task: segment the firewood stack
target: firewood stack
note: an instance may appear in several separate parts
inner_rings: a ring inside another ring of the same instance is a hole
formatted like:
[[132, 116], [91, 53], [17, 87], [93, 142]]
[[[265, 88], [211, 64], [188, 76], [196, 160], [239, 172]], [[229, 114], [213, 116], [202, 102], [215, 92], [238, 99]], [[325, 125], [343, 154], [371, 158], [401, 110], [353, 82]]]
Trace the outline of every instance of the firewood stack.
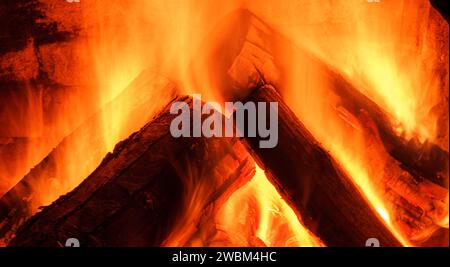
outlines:
[[[176, 101], [184, 101], [192, 106], [192, 99], [186, 96], [178, 96], [153, 118], [148, 119], [156, 110], [146, 108], [154, 96], [146, 95], [130, 109], [130, 118], [145, 114], [134, 122], [135, 126], [147, 124], [117, 145], [113, 153], [107, 155], [99, 166], [74, 190], [33, 216], [32, 200], [42, 192], [33, 187], [36, 179], [45, 184], [45, 174], [55, 169], [54, 155], [76, 135], [95, 136], [95, 130], [89, 131], [102, 112], [108, 112], [107, 105], [69, 135], [55, 149], [0, 200], [0, 230], [0, 238], [5, 237], [10, 246], [63, 246], [66, 238], [77, 237], [83, 246], [108, 246], [211, 245], [217, 237], [214, 222], [214, 214], [234, 191], [251, 179], [256, 161], [283, 198], [293, 209], [302, 223], [327, 246], [364, 246], [367, 238], [377, 238], [383, 246], [401, 246], [402, 244], [367, 199], [338, 160], [314, 136], [302, 122], [284, 97], [287, 89], [286, 78], [289, 74], [289, 57], [301, 57], [306, 63], [320, 70], [320, 78], [325, 81], [337, 101], [331, 103], [344, 122], [355, 126], [363, 132], [368, 154], [378, 155], [372, 159], [384, 158], [382, 179], [371, 181], [391, 212], [390, 222], [412, 245], [440, 245], [448, 243], [448, 198], [449, 158], [448, 151], [439, 143], [422, 143], [415, 139], [407, 140], [395, 131], [395, 121], [389, 113], [363, 94], [341, 73], [302, 48], [296, 46], [248, 11], [238, 10], [225, 19], [205, 41], [204, 53], [191, 64], [193, 70], [211, 66], [209, 76], [227, 101], [279, 102], [279, 144], [273, 149], [261, 149], [258, 145], [259, 138], [173, 138], [169, 132], [169, 125], [175, 115], [169, 113], [170, 104]], [[167, 92], [165, 100], [177, 92], [176, 86], [167, 79], [145, 72], [124, 93], [135, 94], [138, 87], [141, 93], [156, 80], [161, 91]], [[233, 40], [225, 58], [217, 58], [225, 40]], [[240, 31], [230, 31], [234, 25], [240, 25]], [[94, 151], [98, 145], [95, 138], [91, 141]], [[224, 64], [210, 64], [218, 60]]]

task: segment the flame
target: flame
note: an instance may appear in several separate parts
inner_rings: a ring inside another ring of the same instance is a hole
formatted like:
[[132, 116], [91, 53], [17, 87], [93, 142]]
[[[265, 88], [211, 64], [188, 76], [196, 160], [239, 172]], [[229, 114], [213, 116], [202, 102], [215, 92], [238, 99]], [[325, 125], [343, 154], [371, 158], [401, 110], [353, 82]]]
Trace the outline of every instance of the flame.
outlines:
[[[437, 134], [436, 120], [437, 116], [431, 110], [440, 100], [440, 96], [445, 85], [436, 68], [440, 63], [440, 68], [447, 69], [445, 56], [441, 48], [439, 34], [428, 27], [431, 19], [431, 7], [428, 1], [392, 1], [388, 0], [371, 2], [363, 0], [350, 2], [345, 1], [317, 2], [307, 1], [299, 2], [287, 1], [280, 5], [275, 6], [269, 1], [254, 7], [257, 14], [269, 21], [272, 26], [281, 32], [297, 45], [307, 48], [319, 57], [349, 76], [350, 80], [365, 94], [390, 113], [402, 127], [403, 134], [409, 138], [416, 136], [422, 141], [435, 139]], [[301, 6], [303, 11], [291, 11]]]
[[[94, 98], [90, 92], [76, 87], [66, 90], [61, 88], [57, 89], [51, 88], [58, 91], [49, 99], [47, 88], [43, 85], [39, 86], [27, 83], [25, 86], [25, 96], [13, 97], [11, 102], [7, 106], [11, 113], [7, 115], [12, 122], [4, 129], [9, 129], [14, 137], [5, 139], [2, 143], [6, 145], [6, 150], [2, 152], [2, 157], [0, 160], [0, 195], [7, 192], [10, 189], [34, 167], [39, 163], [60, 143], [63, 138], [71, 133], [85, 120], [90, 116], [95, 109]], [[19, 133], [15, 133], [16, 122], [19, 125], [24, 124]], [[79, 49], [79, 44], [75, 42], [73, 49], [75, 50]], [[51, 116], [44, 116], [44, 112], [52, 113]], [[11, 150], [7, 150], [9, 145], [11, 145]], [[43, 189], [47, 186], [43, 184]], [[50, 202], [44, 202], [40, 204], [49, 203]]]
[[[439, 45], [438, 33], [427, 30], [431, 8], [428, 1], [381, 1], [368, 3], [367, 1], [335, 1], [323, 3], [307, 1], [301, 3], [288, 2], [275, 6], [268, 3], [256, 11], [258, 15], [267, 20], [290, 41], [303, 48], [340, 71], [363, 93], [370, 98], [394, 117], [393, 125], [397, 127], [396, 132], [407, 140], [414, 137], [423, 141], [435, 141], [437, 137], [437, 117], [433, 110], [442, 101], [439, 97], [445, 85], [446, 77], [442, 80], [433, 68], [448, 69], [442, 59], [443, 55]], [[386, 205], [385, 199], [377, 191], [376, 181], [382, 180], [387, 155], [384, 151], [372, 148], [369, 154], [367, 141], [359, 126], [336, 111], [337, 103], [330, 89], [334, 85], [329, 83], [321, 68], [305, 58], [289, 55], [285, 63], [290, 71], [285, 99], [300, 119], [347, 172], [391, 230], [404, 245], [410, 245], [405, 236], [391, 221], [391, 211]], [[302, 11], [297, 11], [302, 5]]]
[[[448, 65], [448, 58], [442, 59], [436, 35], [441, 34], [427, 29], [431, 8], [428, 1], [387, 0], [373, 1], [272, 1], [268, 0], [252, 1], [128, 1], [124, 0], [98, 1], [81, 1], [82, 9], [83, 36], [75, 45], [75, 53], [88, 63], [79, 71], [87, 74], [86, 88], [60, 96], [68, 107], [47, 129], [42, 120], [42, 96], [29, 95], [29, 129], [36, 132], [26, 136], [37, 135], [45, 141], [27, 145], [26, 156], [11, 169], [0, 161], [0, 169], [7, 177], [0, 177], [0, 190], [5, 190], [13, 185], [68, 135], [99, 110], [118, 97], [128, 88], [135, 85], [143, 71], [150, 70], [176, 82], [180, 94], [202, 93], [202, 100], [222, 102], [223, 98], [217, 87], [217, 82], [211, 73], [212, 65], [193, 65], [202, 54], [208, 35], [224, 16], [235, 9], [244, 7], [257, 15], [294, 44], [304, 48], [345, 75], [356, 87], [395, 118], [396, 132], [407, 139], [416, 137], [423, 141], [436, 141], [438, 137], [438, 114], [431, 111], [439, 104], [443, 88], [442, 79], [436, 69], [445, 69], [448, 77], [448, 67], [442, 67], [442, 62]], [[410, 245], [392, 223], [392, 215], [384, 200], [378, 193], [373, 181], [381, 179], [386, 158], [385, 152], [376, 150], [368, 152], [365, 137], [357, 123], [345, 119], [336, 110], [333, 96], [320, 68], [299, 57], [289, 57], [284, 64], [289, 66], [285, 99], [304, 124], [345, 170], [364, 194], [375, 210], [404, 245]], [[271, 246], [322, 246], [322, 242], [301, 225], [301, 221], [268, 181], [261, 169], [259, 167], [252, 181], [233, 194], [218, 215], [220, 224], [227, 231], [236, 235], [248, 235], [237, 239], [248, 240], [251, 235], [262, 242], [250, 243]], [[33, 185], [39, 196], [33, 205], [34, 213], [39, 206], [50, 204], [59, 196], [73, 189], [97, 167], [107, 152], [111, 151], [117, 143], [139, 128], [152, 114], [140, 120], [133, 120], [126, 115], [138, 96], [126, 94], [113, 108], [101, 113], [101, 119], [92, 127], [102, 137], [93, 144], [89, 136], [80, 136], [65, 143], [63, 149], [57, 153], [57, 170], [47, 178], [53, 182]], [[168, 92], [160, 92], [158, 86], [144, 87], [141, 92], [148, 90], [153, 92], [152, 113], [169, 100]], [[448, 213], [441, 223], [448, 226]]]
[[[263, 170], [258, 166], [256, 166], [256, 172], [252, 180], [241, 188], [234, 192], [224, 206], [219, 212], [217, 223], [221, 228], [236, 235], [244, 235], [247, 233], [252, 233], [242, 237], [241, 240], [250, 239], [252, 235], [262, 241], [262, 244], [268, 246], [295, 246], [310, 247], [323, 246], [323, 243], [303, 226], [297, 216], [287, 203], [283, 200], [273, 185], [268, 180]], [[239, 245], [249, 244], [245, 242]]]

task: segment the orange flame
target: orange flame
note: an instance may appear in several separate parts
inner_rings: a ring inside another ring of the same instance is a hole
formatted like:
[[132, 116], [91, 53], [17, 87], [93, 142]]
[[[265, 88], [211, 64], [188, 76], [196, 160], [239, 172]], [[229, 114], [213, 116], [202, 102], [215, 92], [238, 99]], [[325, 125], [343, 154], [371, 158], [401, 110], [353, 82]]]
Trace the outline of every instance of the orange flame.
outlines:
[[234, 193], [219, 212], [218, 226], [239, 237], [242, 243], [237, 245], [246, 245], [252, 237], [263, 241], [252, 245], [279, 246], [293, 246], [310, 247], [323, 246], [323, 243], [303, 226], [297, 216], [287, 203], [283, 200], [273, 185], [268, 180], [261, 168], [257, 165], [255, 175], [251, 181]]
[[[202, 52], [200, 45], [220, 19], [233, 10], [244, 7], [256, 14], [295, 45], [304, 48], [345, 75], [354, 85], [395, 118], [398, 132], [406, 138], [418, 137], [422, 141], [436, 141], [438, 137], [438, 115], [432, 111], [441, 101], [443, 82], [437, 70], [444, 68], [448, 87], [448, 67], [442, 67], [442, 62], [448, 65], [448, 58], [442, 60], [436, 35], [441, 34], [428, 29], [430, 6], [428, 1], [386, 0], [375, 1], [269, 1], [135, 1], [115, 0], [109, 1], [81, 1], [86, 40], [77, 43], [77, 53], [89, 63], [84, 71], [91, 74], [90, 89], [75, 94], [75, 100], [68, 100], [76, 108], [64, 114], [69, 122], [60, 121], [48, 132], [57, 131], [54, 135], [45, 132], [46, 143], [29, 148], [29, 154], [16, 170], [7, 172], [13, 176], [6, 187], [1, 180], [0, 189], [10, 187], [58, 143], [97, 110], [121, 94], [145, 70], [150, 70], [172, 79], [185, 94], [201, 93], [204, 100], [222, 100], [213, 80], [207, 75], [210, 65], [191, 70], [192, 64]], [[311, 65], [302, 58], [291, 57], [285, 63], [289, 69], [285, 99], [309, 130], [345, 169], [389, 227], [405, 245], [410, 245], [391, 223], [391, 213], [376, 190], [373, 181], [381, 179], [385, 158], [382, 150], [367, 154], [365, 137], [356, 124], [346, 123], [333, 106], [334, 100], [318, 66]], [[268, 181], [259, 167], [253, 180], [235, 193], [219, 213], [219, 224], [231, 233], [235, 233], [242, 242], [251, 236], [260, 241], [251, 243], [270, 246], [319, 246], [324, 245], [302, 226], [300, 220]], [[66, 150], [59, 154], [57, 177], [51, 185], [33, 185], [42, 193], [34, 208], [49, 203], [78, 185], [100, 162], [104, 156], [116, 144], [139, 127], [139, 123], [129, 123], [130, 118], [126, 116], [136, 96], [128, 95], [108, 113], [103, 112], [101, 121], [95, 126], [102, 137], [94, 152], [88, 136], [81, 137], [66, 145]], [[157, 92], [158, 86], [141, 90], [154, 90], [154, 111], [169, 100], [168, 92]], [[29, 107], [35, 122], [30, 128], [41, 130], [40, 115], [32, 100]], [[73, 155], [89, 155], [89, 160]], [[8, 169], [0, 164], [0, 170]]]

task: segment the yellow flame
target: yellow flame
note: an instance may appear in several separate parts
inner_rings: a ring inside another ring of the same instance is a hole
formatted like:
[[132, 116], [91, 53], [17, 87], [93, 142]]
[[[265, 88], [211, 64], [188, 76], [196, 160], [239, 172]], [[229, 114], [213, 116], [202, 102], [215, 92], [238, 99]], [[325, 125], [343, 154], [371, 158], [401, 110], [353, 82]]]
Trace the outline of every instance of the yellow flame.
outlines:
[[258, 166], [256, 166], [256, 172], [251, 181], [235, 192], [233, 194], [226, 203], [219, 214], [218, 224], [223, 226], [232, 233], [248, 233], [251, 227], [255, 235], [263, 241], [266, 246], [297, 246], [308, 247], [323, 246], [323, 243], [303, 226], [297, 216], [292, 209], [281, 197], [274, 187], [268, 180], [263, 170]]

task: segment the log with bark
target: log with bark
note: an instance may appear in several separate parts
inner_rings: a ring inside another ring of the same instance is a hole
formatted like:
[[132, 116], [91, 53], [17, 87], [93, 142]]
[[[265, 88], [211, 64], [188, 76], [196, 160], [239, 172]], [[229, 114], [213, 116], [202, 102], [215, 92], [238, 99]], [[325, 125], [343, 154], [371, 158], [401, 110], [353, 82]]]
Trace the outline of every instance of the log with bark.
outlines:
[[[214, 237], [214, 231], [199, 234], [199, 224], [205, 224], [205, 218], [213, 218], [214, 212], [226, 200], [228, 196], [252, 177], [254, 173], [254, 163], [244, 147], [237, 138], [173, 138], [169, 130], [171, 121], [177, 115], [169, 113], [170, 103], [156, 118], [126, 140], [118, 144], [112, 154], [108, 154], [98, 168], [74, 190], [41, 211], [24, 224], [9, 245], [14, 246], [64, 246], [64, 242], [69, 238], [77, 238], [83, 246], [140, 246], [181, 245], [190, 244], [193, 234], [200, 235], [196, 240], [206, 246]], [[187, 97], [179, 97], [173, 101], [193, 102]]]
[[383, 246], [400, 246], [400, 243], [373, 209], [342, 168], [321, 146], [294, 114], [272, 86], [263, 86], [255, 90], [246, 100], [250, 102], [278, 103], [278, 144], [274, 148], [268, 149], [259, 147], [260, 137], [245, 137], [245, 142], [254, 158], [265, 171], [267, 176], [287, 202], [297, 211], [305, 226], [329, 246], [364, 246], [367, 239], [372, 238], [377, 238]]

